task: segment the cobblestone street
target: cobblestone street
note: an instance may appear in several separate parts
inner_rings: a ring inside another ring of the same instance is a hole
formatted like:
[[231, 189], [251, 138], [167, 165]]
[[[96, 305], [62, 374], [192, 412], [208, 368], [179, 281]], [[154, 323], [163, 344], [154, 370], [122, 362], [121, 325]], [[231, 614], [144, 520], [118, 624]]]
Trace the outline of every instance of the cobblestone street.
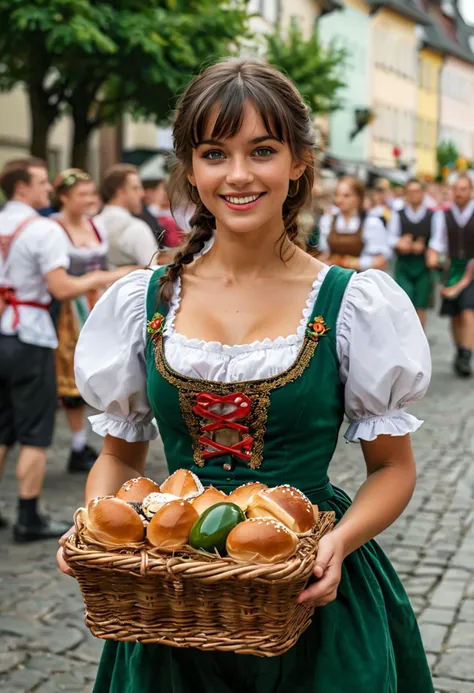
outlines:
[[[473, 381], [458, 381], [451, 373], [452, 350], [445, 323], [431, 315], [429, 336], [433, 351], [434, 377], [428, 398], [410, 410], [426, 422], [413, 439], [419, 471], [416, 493], [402, 518], [379, 539], [401, 575], [418, 616], [437, 691], [441, 693], [474, 693], [474, 398]], [[102, 643], [90, 636], [83, 624], [82, 601], [75, 581], [60, 574], [55, 567], [56, 541], [23, 546], [13, 546], [8, 529], [0, 534], [0, 693], [57, 693], [61, 691], [87, 693], [91, 690]], [[45, 510], [58, 518], [68, 519], [82, 502], [84, 478], [67, 476], [65, 470], [69, 446], [69, 436], [60, 413], [54, 447], [50, 457], [44, 497]], [[331, 480], [353, 495], [364, 476], [364, 464], [358, 447], [340, 441], [331, 470]], [[10, 459], [6, 476], [1, 486], [1, 509], [13, 520], [16, 494], [14, 460]], [[160, 447], [155, 445], [150, 456], [148, 475], [159, 481], [165, 476]]]

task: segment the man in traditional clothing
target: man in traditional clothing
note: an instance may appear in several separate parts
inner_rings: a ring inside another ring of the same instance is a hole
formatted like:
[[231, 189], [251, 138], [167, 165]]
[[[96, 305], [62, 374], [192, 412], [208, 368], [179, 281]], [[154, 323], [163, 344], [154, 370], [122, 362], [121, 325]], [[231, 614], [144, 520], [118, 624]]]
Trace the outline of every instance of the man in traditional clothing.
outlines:
[[[474, 258], [474, 214], [473, 183], [468, 175], [463, 174], [459, 176], [454, 186], [454, 202], [450, 209], [436, 212], [435, 230], [430, 240], [427, 260], [429, 267], [436, 267], [439, 263], [439, 254], [446, 255], [449, 261], [449, 266], [445, 287], [451, 287], [461, 280], [465, 273], [470, 260]], [[444, 298], [440, 314], [451, 317], [453, 339], [457, 350], [454, 365], [455, 372], [462, 377], [470, 377], [472, 373], [471, 361], [474, 344], [474, 280], [456, 296]]]
[[410, 179], [405, 186], [405, 193], [406, 203], [403, 209], [393, 213], [389, 226], [389, 237], [391, 247], [395, 249], [397, 256], [395, 267], [395, 280], [403, 288], [410, 298], [424, 327], [426, 323], [426, 312], [429, 306], [433, 290], [433, 271], [426, 265], [425, 254], [434, 229], [435, 214], [424, 205], [424, 190], [420, 181], [416, 179]]
[[[34, 157], [7, 162], [0, 176], [0, 184], [8, 201], [0, 215], [0, 476], [3, 469], [9, 447], [19, 442], [20, 451], [17, 467], [18, 489], [18, 515], [13, 531], [16, 542], [60, 537], [69, 528], [70, 523], [55, 522], [39, 514], [38, 503], [44, 480], [47, 448], [51, 445], [57, 405], [54, 350], [57, 346], [57, 336], [49, 310], [53, 298], [61, 300], [85, 293], [94, 288], [107, 285], [106, 272], [93, 272], [77, 279], [66, 274], [69, 263], [67, 242], [63, 231], [55, 221], [40, 216], [36, 210], [48, 206], [51, 189], [45, 162]], [[0, 517], [0, 527], [6, 527], [6, 521]]]

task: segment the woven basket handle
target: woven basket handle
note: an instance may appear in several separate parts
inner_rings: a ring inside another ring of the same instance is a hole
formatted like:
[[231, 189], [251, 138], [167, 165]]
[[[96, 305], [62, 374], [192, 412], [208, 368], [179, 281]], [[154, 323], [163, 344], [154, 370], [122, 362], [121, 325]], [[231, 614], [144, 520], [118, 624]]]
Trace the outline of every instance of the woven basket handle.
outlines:
[[87, 512], [85, 508], [81, 507], [82, 508], [78, 508], [74, 514], [73, 520], [77, 535], [85, 528], [86, 524], [86, 520]]

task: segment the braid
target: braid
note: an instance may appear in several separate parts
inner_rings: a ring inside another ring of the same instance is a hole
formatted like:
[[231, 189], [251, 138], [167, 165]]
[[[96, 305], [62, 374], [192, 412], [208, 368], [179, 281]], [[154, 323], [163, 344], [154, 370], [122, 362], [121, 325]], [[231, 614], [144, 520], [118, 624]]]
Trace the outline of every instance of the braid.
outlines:
[[184, 267], [192, 262], [195, 255], [201, 251], [206, 243], [212, 238], [214, 229], [209, 219], [209, 214], [204, 212], [205, 209], [201, 203], [197, 207], [196, 211], [190, 222], [193, 229], [189, 235], [185, 242], [175, 256], [174, 260], [167, 268], [160, 280], [160, 288], [158, 298], [158, 302], [162, 300], [168, 302], [172, 299], [173, 293], [173, 284], [183, 273]]

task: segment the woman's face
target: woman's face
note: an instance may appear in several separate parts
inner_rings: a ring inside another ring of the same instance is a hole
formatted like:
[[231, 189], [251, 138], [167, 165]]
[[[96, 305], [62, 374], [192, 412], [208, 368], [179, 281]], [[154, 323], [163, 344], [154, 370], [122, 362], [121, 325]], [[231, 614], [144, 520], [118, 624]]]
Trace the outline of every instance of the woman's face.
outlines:
[[215, 217], [217, 230], [224, 228], [233, 233], [268, 233], [280, 236], [282, 229], [282, 207], [288, 195], [290, 182], [299, 178], [304, 171], [305, 164], [294, 159], [288, 145], [277, 140], [267, 131], [259, 114], [248, 102], [245, 106], [242, 127], [234, 137], [219, 141], [211, 140], [211, 134], [217, 115], [217, 109], [210, 117], [203, 140], [193, 152], [191, 172], [188, 177], [192, 185], [196, 186], [203, 204]]
[[74, 185], [74, 187], [65, 194], [61, 196], [62, 209], [75, 216], [88, 214], [95, 201], [95, 185], [93, 181], [80, 181]]
[[349, 183], [345, 182], [340, 182], [336, 188], [335, 203], [342, 213], [345, 214], [358, 211], [359, 205], [359, 198]]

